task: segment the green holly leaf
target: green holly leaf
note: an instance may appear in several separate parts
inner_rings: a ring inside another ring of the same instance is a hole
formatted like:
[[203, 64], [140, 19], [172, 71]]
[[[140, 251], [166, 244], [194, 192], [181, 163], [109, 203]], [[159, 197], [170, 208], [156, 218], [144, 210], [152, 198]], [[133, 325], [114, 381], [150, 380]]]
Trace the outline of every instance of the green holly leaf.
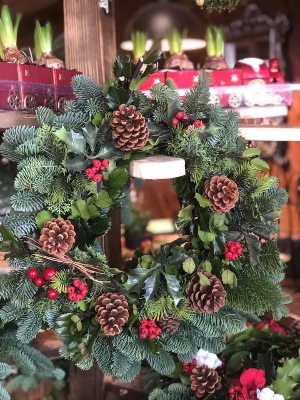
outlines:
[[221, 277], [223, 284], [226, 284], [230, 286], [231, 287], [235, 287], [237, 282], [237, 280], [236, 276], [233, 272], [228, 269], [224, 270], [221, 276]]
[[100, 216], [100, 217], [93, 219], [89, 222], [91, 235], [92, 234], [96, 237], [105, 235], [110, 229], [111, 227], [112, 222], [110, 217], [104, 217]]
[[195, 271], [196, 266], [194, 261], [192, 257], [188, 257], [183, 263], [183, 269], [186, 273], [191, 274]]
[[151, 255], [146, 254], [139, 258], [139, 265], [141, 268], [145, 268], [148, 269], [154, 266], [156, 259]]
[[181, 218], [186, 221], [190, 220], [192, 217], [192, 211], [194, 207], [193, 205], [189, 205], [179, 211], [178, 216], [180, 218]]
[[77, 154], [73, 157], [71, 157], [67, 156], [65, 161], [64, 162], [65, 167], [70, 171], [79, 172], [83, 171], [86, 167], [87, 163], [85, 157], [82, 155], [84, 154]]
[[126, 169], [124, 169], [118, 168], [120, 169], [115, 169], [109, 176], [109, 184], [110, 188], [117, 189], [119, 189], [123, 187], [127, 182], [129, 178], [129, 175]]
[[96, 202], [95, 200], [95, 205], [100, 208], [108, 208], [111, 206], [112, 202], [112, 200], [107, 191], [103, 190], [102, 191], [98, 193], [97, 198]]
[[99, 129], [95, 126], [90, 123], [87, 123], [83, 129], [82, 127], [83, 134], [86, 140], [90, 147], [92, 152], [94, 152], [97, 141], [97, 136], [99, 132]]
[[[35, 217], [38, 228], [42, 229], [44, 225], [44, 223], [50, 220], [53, 216], [50, 211], [46, 210], [42, 210]], [[1, 231], [1, 225], [0, 227], [0, 233], [1, 233], [3, 237], [3, 235]]]
[[160, 274], [158, 270], [157, 272], [150, 276], [145, 280], [145, 288], [144, 286], [145, 292], [144, 297], [146, 301], [147, 301], [153, 298], [157, 293], [158, 287], [159, 289], [160, 279]]
[[242, 156], [248, 158], [248, 157], [259, 156], [261, 154], [261, 150], [257, 148], [250, 148], [246, 149], [243, 153]]
[[145, 280], [158, 268], [156, 267], [149, 269], [141, 268], [137, 268], [130, 270], [126, 283], [123, 285], [125, 289], [128, 293], [136, 292], [139, 296], [140, 295], [144, 285]]
[[199, 237], [204, 243], [208, 243], [213, 242], [216, 237], [216, 234], [209, 232], [201, 231], [199, 227], [198, 232]]
[[189, 257], [188, 254], [180, 252], [178, 252], [171, 255], [172, 256], [167, 257], [167, 260], [168, 264], [175, 265], [180, 265]]
[[149, 76], [144, 76], [146, 77], [138, 78], [133, 78], [131, 81], [129, 88], [131, 90], [137, 90], [143, 83], [147, 81], [148, 77]]
[[259, 261], [259, 253], [261, 249], [261, 243], [259, 239], [256, 236], [247, 234], [246, 236], [245, 234], [245, 239], [249, 253], [250, 261], [250, 265], [252, 266], [258, 263]]
[[204, 271], [211, 272], [212, 270], [212, 266], [211, 261], [210, 263], [207, 259], [202, 265], [202, 270]]
[[[101, 113], [97, 113], [97, 115], [96, 113], [92, 120], [92, 124], [96, 126], [97, 127], [99, 127], [100, 126], [103, 119], [103, 115]], [[106, 96], [106, 94], [104, 94], [104, 89], [103, 92], [104, 96]]]
[[243, 232], [241, 231], [227, 231], [223, 233], [226, 241], [233, 241], [233, 242], [237, 241], [241, 239], [243, 235]]
[[269, 165], [263, 160], [257, 157], [257, 158], [252, 159], [251, 161], [251, 165], [257, 169], [260, 170], [269, 170]]
[[113, 87], [111, 85], [108, 90], [107, 95], [106, 97], [108, 106], [113, 110], [117, 110], [121, 104], [127, 104], [127, 103], [129, 99], [129, 95], [127, 91], [125, 90], [126, 89]]
[[264, 224], [260, 222], [252, 222], [254, 223], [245, 224], [241, 227], [244, 229], [253, 233], [261, 238], [269, 240], [270, 238], [270, 231], [268, 227]]
[[250, 354], [249, 351], [238, 351], [229, 358], [226, 364], [226, 374], [228, 375], [232, 375], [240, 371], [243, 366], [245, 357], [246, 357]]
[[91, 215], [88, 209], [86, 201], [82, 199], [78, 199], [77, 201], [72, 204], [71, 209], [71, 214], [70, 218], [80, 217], [86, 220], [88, 220], [91, 216]]
[[104, 144], [102, 144], [96, 156], [90, 157], [94, 159], [97, 158], [105, 159], [104, 158], [110, 159], [114, 157], [122, 157], [123, 153], [118, 149], [115, 147], [115, 143], [114, 140], [110, 140], [110, 141]]
[[143, 60], [144, 64], [152, 64], [156, 63], [157, 60], [161, 57], [162, 51], [163, 50], [157, 49], [155, 50], [154, 50], [145, 54]]
[[86, 145], [86, 141], [83, 135], [80, 133], [75, 132], [71, 130], [70, 132], [68, 131], [63, 127], [62, 128], [55, 132], [54, 131], [54, 135], [64, 142], [67, 146], [69, 152], [72, 152], [76, 154], [85, 153]]
[[195, 196], [195, 198], [198, 202], [200, 206], [200, 207], [205, 208], [211, 206], [210, 200], [205, 198], [198, 193], [196, 193]]
[[205, 286], [210, 286], [211, 283], [210, 282], [209, 278], [204, 275], [203, 273], [199, 273], [199, 279], [200, 285]]
[[181, 288], [179, 280], [173, 275], [169, 275], [165, 273], [163, 273], [165, 277], [167, 285], [167, 289], [173, 300], [176, 307], [183, 298], [184, 300], [184, 298], [180, 292]]
[[116, 57], [115, 62], [113, 68], [113, 70], [115, 78], [120, 78], [125, 77], [130, 78], [132, 75], [132, 70], [134, 65], [130, 57], [124, 54], [121, 54]]

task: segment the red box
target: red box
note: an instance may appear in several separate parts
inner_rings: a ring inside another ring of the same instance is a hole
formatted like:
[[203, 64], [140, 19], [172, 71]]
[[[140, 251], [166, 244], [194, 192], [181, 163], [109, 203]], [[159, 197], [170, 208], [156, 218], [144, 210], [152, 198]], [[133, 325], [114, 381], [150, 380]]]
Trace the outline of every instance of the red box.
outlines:
[[169, 70], [165, 72], [165, 77], [173, 80], [178, 89], [178, 91], [181, 97], [183, 97], [187, 91], [198, 83], [199, 72], [198, 70], [178, 71], [169, 71]]
[[149, 94], [149, 90], [157, 83], [165, 83], [165, 74], [162, 72], [155, 72], [157, 73], [150, 74], [147, 80], [140, 85], [139, 90], [139, 91], [143, 91], [144, 93], [148, 95]]
[[20, 89], [20, 85], [18, 79], [17, 64], [5, 62], [0, 62], [0, 109], [21, 110]]
[[82, 73], [76, 70], [60, 69], [52, 69], [53, 76], [53, 80], [55, 89], [55, 97], [57, 104], [57, 110], [63, 113], [65, 105], [67, 100], [77, 99], [72, 90], [71, 85], [72, 78], [77, 75], [81, 75]]

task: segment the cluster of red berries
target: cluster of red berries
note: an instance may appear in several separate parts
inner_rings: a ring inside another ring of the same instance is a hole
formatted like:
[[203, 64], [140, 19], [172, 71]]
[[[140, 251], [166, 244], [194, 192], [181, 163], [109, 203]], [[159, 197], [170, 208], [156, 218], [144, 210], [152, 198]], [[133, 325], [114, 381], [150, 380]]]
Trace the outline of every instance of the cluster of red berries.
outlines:
[[[188, 115], [180, 111], [178, 112], [177, 112], [174, 118], [173, 118], [171, 122], [173, 126], [175, 126], [179, 124], [181, 121], [181, 123], [185, 123], [192, 124]], [[194, 127], [197, 128], [205, 127], [205, 125], [202, 121], [197, 119], [193, 123]]]
[[72, 285], [68, 286], [67, 290], [68, 292], [68, 299], [71, 301], [79, 301], [83, 300], [86, 296], [88, 292], [88, 290], [87, 283], [79, 280], [78, 279], [74, 279]]
[[229, 396], [229, 400], [234, 400], [232, 399], [241, 400], [245, 400], [245, 399], [242, 393], [242, 386], [238, 386], [236, 385], [231, 387], [230, 387], [228, 391]]
[[[27, 277], [32, 280], [33, 280], [33, 284], [38, 287], [42, 287], [46, 282], [47, 281], [51, 281], [56, 274], [56, 270], [53, 268], [49, 267], [44, 270], [43, 275], [44, 276], [41, 276], [36, 268], [30, 268], [27, 272]], [[50, 288], [47, 292], [47, 298], [53, 300], [57, 298], [59, 294], [55, 289]]]
[[161, 328], [159, 328], [154, 320], [147, 319], [143, 319], [140, 324], [139, 328], [140, 332], [140, 336], [142, 339], [146, 339], [148, 337], [151, 339], [156, 339], [162, 332]]
[[241, 244], [237, 240], [237, 242], [228, 241], [226, 244], [225, 253], [225, 259], [229, 261], [233, 260], [237, 260], [239, 257], [243, 252]]
[[196, 359], [195, 359], [191, 362], [184, 362], [182, 363], [184, 372], [188, 374], [189, 375], [193, 374], [192, 373], [192, 369], [196, 366]]
[[85, 172], [86, 176], [87, 176], [95, 182], [97, 183], [101, 181], [103, 177], [103, 175], [99, 172], [101, 171], [105, 171], [109, 164], [109, 160], [108, 159], [104, 159], [101, 161], [96, 159], [94, 160], [93, 161], [93, 166], [86, 169]]

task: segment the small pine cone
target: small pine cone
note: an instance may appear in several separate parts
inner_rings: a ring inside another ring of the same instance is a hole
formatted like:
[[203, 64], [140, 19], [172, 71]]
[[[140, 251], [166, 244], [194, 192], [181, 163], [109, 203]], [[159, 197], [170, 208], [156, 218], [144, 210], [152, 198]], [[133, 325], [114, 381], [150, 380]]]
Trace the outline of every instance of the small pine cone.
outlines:
[[197, 398], [201, 398], [207, 394], [211, 394], [218, 390], [222, 388], [221, 382], [221, 378], [215, 370], [210, 368], [204, 364], [201, 366], [195, 366], [192, 370], [190, 377], [191, 383], [191, 389], [194, 391]]
[[52, 255], [63, 255], [68, 252], [71, 248], [75, 240], [76, 233], [72, 224], [69, 220], [65, 220], [62, 218], [53, 218], [45, 223], [41, 231], [38, 241], [44, 251]]
[[96, 314], [95, 318], [99, 323], [103, 332], [108, 336], [114, 336], [122, 332], [124, 326], [128, 320], [129, 316], [129, 306], [126, 297], [117, 293], [112, 293], [108, 292], [110, 293], [105, 293], [98, 297], [92, 306], [95, 308]]
[[220, 280], [214, 275], [209, 272], [202, 272], [210, 281], [210, 285], [204, 285], [206, 286], [200, 284], [199, 276], [197, 274], [193, 276], [189, 285], [186, 291], [189, 303], [191, 307], [199, 312], [204, 312], [209, 314], [217, 311], [224, 306], [225, 302], [226, 292]]
[[136, 107], [133, 105], [127, 106], [123, 104], [119, 106], [119, 110], [113, 111], [113, 118], [110, 125], [113, 129], [112, 132], [112, 136], [115, 140], [115, 146], [121, 150], [125, 152], [139, 149], [145, 146], [148, 140], [149, 136], [149, 131], [148, 126], [145, 119], [142, 114], [138, 111], [136, 111]]
[[235, 205], [238, 200], [239, 196], [239, 192], [236, 183], [228, 178], [224, 175], [219, 176], [217, 175], [208, 180], [204, 184], [204, 188], [203, 197], [209, 199], [211, 203], [211, 210], [220, 213], [226, 213], [230, 211]]
[[161, 329], [169, 335], [173, 335], [174, 334], [178, 331], [180, 323], [180, 319], [172, 316], [166, 316], [158, 321], [158, 324]]
[[293, 339], [298, 340], [300, 340], [300, 320], [294, 320], [291, 324], [287, 329], [287, 335]]

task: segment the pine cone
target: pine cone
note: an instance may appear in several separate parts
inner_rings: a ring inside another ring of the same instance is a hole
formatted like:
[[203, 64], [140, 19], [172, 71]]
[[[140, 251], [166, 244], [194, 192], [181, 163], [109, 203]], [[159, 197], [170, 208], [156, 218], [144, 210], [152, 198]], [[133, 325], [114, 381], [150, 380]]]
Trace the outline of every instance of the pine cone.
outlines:
[[300, 339], [300, 320], [294, 320], [288, 328], [287, 331], [287, 335], [293, 339], [298, 340]]
[[113, 129], [112, 132], [112, 136], [115, 140], [115, 146], [123, 151], [127, 151], [136, 150], [142, 148], [147, 143], [149, 136], [149, 131], [148, 126], [145, 119], [139, 111], [136, 111], [136, 107], [133, 105], [127, 106], [123, 104], [119, 106], [119, 110], [113, 112], [113, 118], [110, 125]]
[[190, 306], [199, 312], [204, 312], [209, 314], [217, 311], [224, 306], [225, 302], [226, 292], [220, 280], [214, 275], [209, 272], [202, 272], [210, 281], [210, 285], [201, 285], [197, 274], [192, 277], [190, 284], [186, 291]]
[[108, 336], [114, 336], [122, 332], [123, 327], [128, 320], [129, 316], [129, 306], [126, 297], [117, 293], [112, 293], [108, 292], [110, 293], [105, 293], [98, 297], [92, 306], [95, 308], [96, 314], [95, 318], [99, 323], [103, 332]]
[[221, 378], [215, 370], [210, 368], [204, 364], [201, 366], [195, 366], [192, 370], [190, 377], [191, 383], [191, 389], [197, 393], [195, 393], [196, 397], [200, 398], [207, 394], [211, 394], [218, 390], [222, 388], [221, 382]]
[[228, 178], [224, 175], [219, 176], [217, 175], [208, 180], [204, 184], [204, 190], [203, 197], [209, 199], [211, 203], [211, 210], [219, 213], [228, 212], [233, 208], [238, 200], [239, 196], [239, 192], [236, 183]]
[[53, 218], [45, 223], [43, 228], [42, 228], [40, 236], [38, 240], [39, 243], [42, 247], [43, 251], [53, 255], [63, 255], [70, 250], [75, 240], [76, 233], [72, 224], [69, 220], [65, 220], [62, 218]]
[[180, 323], [180, 319], [172, 316], [166, 316], [158, 321], [158, 324], [161, 329], [169, 335], [173, 335], [174, 334], [178, 331]]

